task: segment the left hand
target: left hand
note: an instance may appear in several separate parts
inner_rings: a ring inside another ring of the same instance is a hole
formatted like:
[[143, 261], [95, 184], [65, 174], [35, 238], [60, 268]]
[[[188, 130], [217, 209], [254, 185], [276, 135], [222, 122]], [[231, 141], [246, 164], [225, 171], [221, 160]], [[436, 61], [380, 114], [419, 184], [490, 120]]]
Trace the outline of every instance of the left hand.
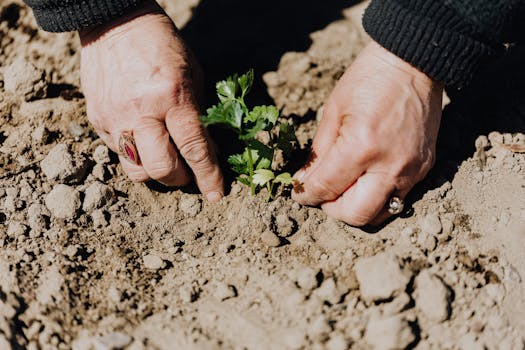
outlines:
[[324, 114], [313, 143], [311, 161], [294, 176], [301, 184], [294, 189], [293, 198], [304, 205], [320, 205], [328, 215], [356, 226], [382, 223], [389, 215], [385, 204], [393, 195], [403, 199], [415, 184], [424, 178], [433, 165], [435, 157], [435, 149], [441, 116], [442, 86], [409, 64], [372, 41], [364, 50], [339, 81], [325, 105]]

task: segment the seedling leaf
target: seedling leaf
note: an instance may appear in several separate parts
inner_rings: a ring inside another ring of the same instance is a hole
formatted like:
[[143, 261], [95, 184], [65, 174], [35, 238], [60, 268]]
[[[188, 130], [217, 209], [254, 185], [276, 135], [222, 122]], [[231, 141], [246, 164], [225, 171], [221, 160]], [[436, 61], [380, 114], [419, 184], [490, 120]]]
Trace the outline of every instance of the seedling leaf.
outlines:
[[237, 75], [229, 77], [225, 80], [221, 81], [216, 84], [216, 88], [217, 94], [221, 102], [225, 102], [236, 98], [237, 86], [238, 86], [237, 79]]
[[285, 158], [289, 158], [292, 155], [295, 145], [298, 141], [295, 134], [294, 129], [292, 125], [287, 123], [283, 123], [279, 125], [279, 133], [277, 143], [277, 147], [282, 150]]
[[274, 182], [276, 183], [280, 183], [284, 185], [288, 185], [293, 184], [295, 180], [293, 178], [288, 172], [284, 172], [286, 173], [282, 173], [275, 177]]
[[256, 122], [259, 120], [264, 120], [273, 126], [276, 122], [279, 115], [279, 110], [274, 106], [257, 106], [246, 116], [245, 120], [251, 122]]
[[246, 74], [242, 75], [238, 78], [238, 82], [241, 90], [241, 98], [244, 98], [246, 95], [250, 90], [253, 84], [254, 78], [254, 73], [253, 69], [250, 69]]
[[253, 181], [253, 183], [259, 186], [264, 186], [275, 178], [273, 171], [265, 169], [257, 169], [259, 170], [255, 170], [252, 181]]
[[244, 154], [235, 154], [230, 156], [229, 156], [227, 160], [228, 162], [231, 166], [233, 171], [239, 174], [247, 174], [248, 172], [248, 168], [247, 161], [243, 155]]
[[241, 105], [237, 100], [232, 100], [217, 105], [212, 107], [207, 110], [207, 116], [201, 118], [203, 125], [206, 126], [217, 124], [224, 124], [228, 125], [240, 133], [244, 113]]

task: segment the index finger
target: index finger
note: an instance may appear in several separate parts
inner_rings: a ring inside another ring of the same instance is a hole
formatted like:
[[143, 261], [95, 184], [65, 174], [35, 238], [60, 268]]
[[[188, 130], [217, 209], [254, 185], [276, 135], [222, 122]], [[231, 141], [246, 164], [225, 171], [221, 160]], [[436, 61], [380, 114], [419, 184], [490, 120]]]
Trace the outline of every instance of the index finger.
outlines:
[[194, 173], [196, 182], [200, 190], [207, 199], [212, 202], [218, 201], [224, 196], [223, 177], [219, 167], [217, 159], [213, 145], [206, 130], [199, 120], [199, 114], [196, 108], [192, 106], [186, 106], [182, 107], [172, 107], [168, 112], [166, 118], [166, 126], [181, 155]]

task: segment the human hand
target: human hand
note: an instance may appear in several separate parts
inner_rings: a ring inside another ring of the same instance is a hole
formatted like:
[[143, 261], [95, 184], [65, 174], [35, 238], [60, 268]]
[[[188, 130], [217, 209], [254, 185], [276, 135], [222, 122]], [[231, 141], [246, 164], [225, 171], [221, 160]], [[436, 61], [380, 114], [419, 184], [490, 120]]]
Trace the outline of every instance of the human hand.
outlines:
[[110, 23], [80, 32], [82, 48], [81, 55], [81, 80], [86, 101], [88, 118], [99, 135], [113, 151], [118, 152], [119, 136], [124, 132], [132, 132], [141, 164], [135, 164], [119, 154], [123, 169], [131, 180], [139, 182], [153, 179], [170, 186], [180, 186], [188, 184], [191, 180], [190, 172], [180, 157], [181, 155], [194, 174], [199, 189], [211, 201], [218, 201], [223, 195], [223, 180], [209, 136], [199, 120], [199, 111], [195, 100], [194, 83], [196, 65], [191, 62], [190, 55], [171, 20], [154, 1], [147, 1], [133, 12]]
[[320, 205], [328, 215], [356, 226], [381, 223], [390, 215], [386, 209], [386, 203], [393, 195], [403, 199], [414, 185], [424, 178], [433, 165], [435, 158], [435, 149], [441, 116], [442, 86], [432, 80], [423, 73], [372, 41], [364, 50], [341, 78], [325, 104], [324, 113], [312, 146], [312, 156], [310, 162], [293, 176], [300, 182], [292, 194], [294, 199], [305, 205]]

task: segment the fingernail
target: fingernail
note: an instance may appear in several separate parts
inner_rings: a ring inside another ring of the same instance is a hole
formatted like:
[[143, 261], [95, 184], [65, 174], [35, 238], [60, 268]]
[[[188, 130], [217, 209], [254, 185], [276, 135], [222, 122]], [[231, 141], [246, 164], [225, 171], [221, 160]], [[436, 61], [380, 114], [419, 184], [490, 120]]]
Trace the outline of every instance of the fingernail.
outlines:
[[217, 202], [222, 199], [223, 195], [219, 192], [213, 191], [215, 192], [210, 192], [206, 194], [206, 197], [209, 202], [214, 203], [212, 202]]

